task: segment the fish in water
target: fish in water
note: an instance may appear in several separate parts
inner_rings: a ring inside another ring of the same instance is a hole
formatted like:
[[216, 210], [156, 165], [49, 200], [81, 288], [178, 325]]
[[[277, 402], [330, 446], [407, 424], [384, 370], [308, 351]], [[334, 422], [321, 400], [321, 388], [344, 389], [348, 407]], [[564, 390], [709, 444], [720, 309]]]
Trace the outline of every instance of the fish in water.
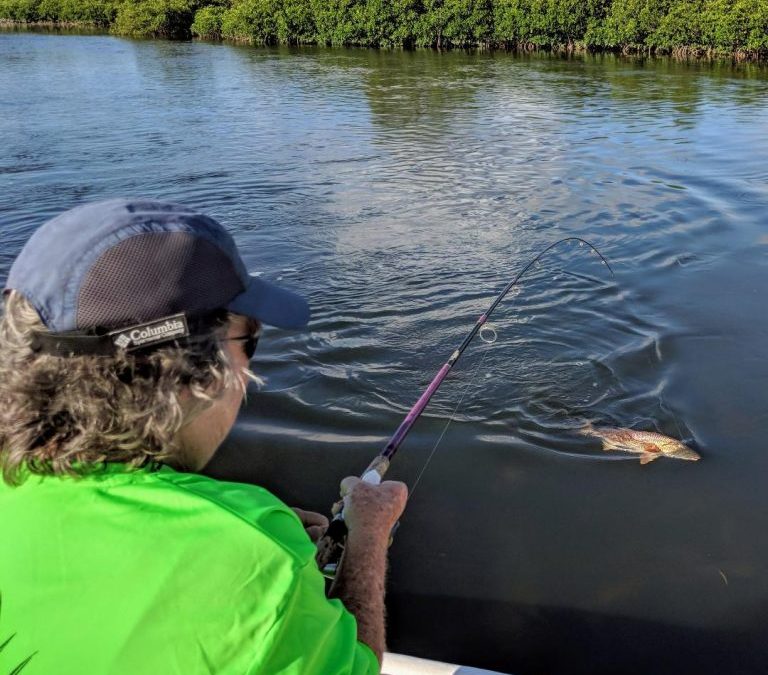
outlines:
[[700, 455], [682, 442], [670, 437], [654, 432], [639, 431], [625, 428], [597, 427], [589, 423], [579, 431], [583, 435], [601, 438], [604, 451], [616, 450], [640, 454], [640, 464], [646, 464], [662, 456], [694, 461], [700, 459]]

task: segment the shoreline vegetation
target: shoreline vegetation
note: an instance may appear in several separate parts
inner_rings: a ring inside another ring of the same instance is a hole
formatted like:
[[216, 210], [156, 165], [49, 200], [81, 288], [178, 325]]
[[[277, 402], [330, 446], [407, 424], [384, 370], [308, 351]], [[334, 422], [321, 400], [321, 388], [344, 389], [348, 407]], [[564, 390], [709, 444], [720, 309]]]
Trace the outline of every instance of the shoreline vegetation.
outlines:
[[612, 51], [627, 54], [668, 54], [681, 57], [729, 57], [741, 60], [765, 60], [768, 56], [768, 0], [0, 0], [0, 25], [17, 25], [98, 29], [129, 37], [222, 40], [255, 45], [295, 45], [356, 46], [380, 48], [486, 49], [574, 51]]

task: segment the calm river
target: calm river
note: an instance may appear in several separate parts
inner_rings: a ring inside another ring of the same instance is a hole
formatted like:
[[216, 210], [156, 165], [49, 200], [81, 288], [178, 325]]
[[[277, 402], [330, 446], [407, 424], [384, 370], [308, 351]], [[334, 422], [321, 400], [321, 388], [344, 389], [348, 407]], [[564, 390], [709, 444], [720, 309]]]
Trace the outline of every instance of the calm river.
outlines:
[[[598, 247], [615, 269], [614, 277], [586, 247], [565, 244], [548, 255], [493, 314], [497, 342], [474, 341], [400, 451], [390, 475], [412, 484], [448, 421], [453, 419], [412, 498], [391, 552], [389, 615], [391, 650], [518, 673], [762, 673], [768, 663], [768, 310], [768, 68], [616, 58], [312, 49], [254, 49], [212, 44], [132, 41], [110, 37], [1, 33], [0, 43], [0, 281], [28, 235], [48, 217], [84, 201], [120, 195], [150, 196], [183, 202], [213, 215], [233, 231], [251, 269], [308, 295], [314, 316], [308, 333], [266, 332], [254, 366], [268, 384], [250, 397], [237, 428], [207, 471], [216, 476], [265, 484], [291, 504], [328, 511], [340, 477], [363, 469], [498, 291], [541, 249], [561, 237], [580, 235]], [[689, 441], [703, 456], [697, 463], [664, 458], [642, 467], [636, 455], [608, 453], [576, 431], [587, 421], [662, 432]]]

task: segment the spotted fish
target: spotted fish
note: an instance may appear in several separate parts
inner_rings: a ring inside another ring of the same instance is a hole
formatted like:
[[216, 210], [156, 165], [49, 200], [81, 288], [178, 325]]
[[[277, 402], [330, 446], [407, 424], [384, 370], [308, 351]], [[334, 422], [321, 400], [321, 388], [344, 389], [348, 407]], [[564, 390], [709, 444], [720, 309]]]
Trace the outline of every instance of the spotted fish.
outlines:
[[640, 464], [646, 464], [662, 456], [693, 461], [700, 459], [700, 455], [680, 441], [658, 433], [634, 430], [625, 428], [597, 427], [589, 423], [580, 430], [580, 434], [601, 438], [604, 451], [616, 450], [640, 454]]

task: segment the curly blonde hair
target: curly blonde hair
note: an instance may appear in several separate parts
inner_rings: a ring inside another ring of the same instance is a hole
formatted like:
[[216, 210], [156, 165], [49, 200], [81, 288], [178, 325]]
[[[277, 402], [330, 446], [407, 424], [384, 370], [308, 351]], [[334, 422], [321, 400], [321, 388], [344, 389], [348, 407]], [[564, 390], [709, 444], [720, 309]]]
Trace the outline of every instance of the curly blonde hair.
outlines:
[[[0, 322], [0, 470], [7, 484], [19, 485], [27, 471], [34, 474], [82, 475], [108, 462], [125, 462], [130, 469], [168, 460], [183, 464], [182, 450], [177, 441], [178, 431], [231, 386], [245, 388], [244, 380], [236, 373], [220, 343], [226, 332], [227, 316], [188, 346], [166, 346], [142, 355], [122, 352], [115, 356], [78, 355], [65, 357], [36, 352], [32, 348], [34, 333], [47, 330], [31, 303], [16, 290], [6, 295], [4, 312]], [[245, 374], [258, 381], [248, 370]]]

